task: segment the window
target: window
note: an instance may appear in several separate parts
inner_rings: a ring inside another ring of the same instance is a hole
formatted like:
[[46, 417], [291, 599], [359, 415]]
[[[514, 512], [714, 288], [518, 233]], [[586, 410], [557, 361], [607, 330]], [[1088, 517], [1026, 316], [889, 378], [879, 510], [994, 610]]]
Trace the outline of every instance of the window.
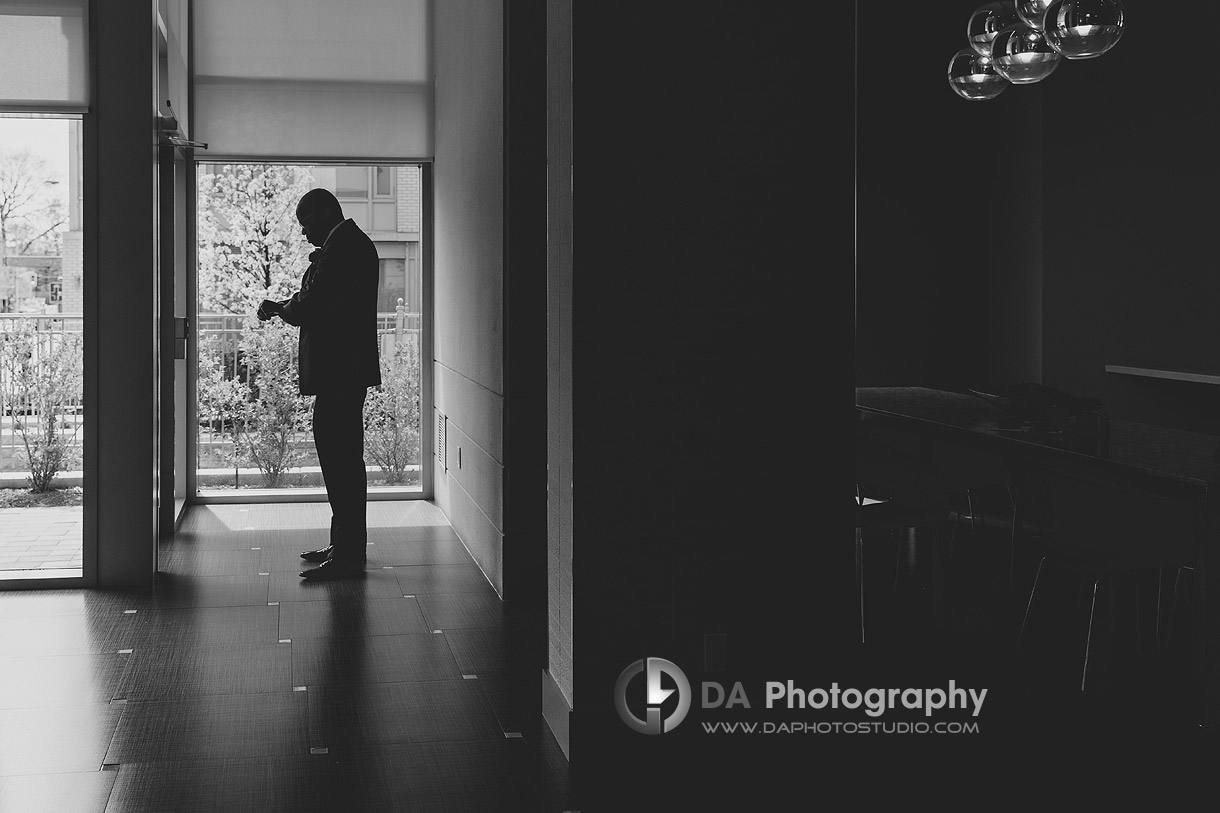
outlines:
[[374, 195], [377, 197], [392, 197], [394, 190], [394, 171], [393, 167], [374, 167]]
[[[344, 214], [373, 235], [379, 255], [378, 326], [383, 385], [371, 391], [366, 402], [365, 456], [370, 490], [422, 491], [421, 391], [423, 371], [419, 362], [422, 322], [417, 235], [398, 231], [398, 205], [417, 213], [421, 206], [421, 184], [408, 182], [402, 202], [395, 196], [395, 168], [365, 166], [312, 166], [268, 163], [200, 164], [198, 179], [197, 345], [198, 366], [197, 491], [205, 500], [222, 501], [242, 489], [319, 489], [323, 486], [309, 419], [311, 397], [300, 396], [295, 383], [297, 329], [279, 322], [255, 323], [248, 318], [263, 298], [283, 299], [298, 289], [310, 250], [292, 217], [297, 199], [310, 188], [328, 188], [340, 199]], [[409, 167], [408, 181], [419, 177], [419, 167]], [[251, 204], [250, 189], [261, 191]]]
[[340, 198], [368, 198], [368, 176], [366, 167], [339, 167], [336, 171], [336, 182], [335, 195]]

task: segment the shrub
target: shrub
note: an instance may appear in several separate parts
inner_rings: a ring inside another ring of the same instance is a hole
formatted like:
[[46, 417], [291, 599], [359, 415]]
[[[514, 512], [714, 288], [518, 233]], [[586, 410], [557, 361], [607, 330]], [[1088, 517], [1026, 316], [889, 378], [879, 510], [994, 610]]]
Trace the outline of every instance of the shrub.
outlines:
[[366, 398], [364, 410], [365, 434], [365, 453], [385, 472], [387, 485], [403, 483], [408, 465], [419, 463], [420, 433], [420, 358], [416, 342], [408, 339], [398, 342], [392, 355], [381, 357], [382, 386], [373, 389]]
[[252, 316], [245, 320], [240, 346], [247, 375], [245, 383], [233, 381], [242, 395], [240, 403], [231, 404], [235, 453], [248, 464], [259, 468], [266, 488], [280, 487], [288, 471], [301, 463], [306, 454], [297, 446], [297, 439], [309, 431], [309, 414], [312, 398], [300, 395], [297, 368], [297, 329], [279, 320], [260, 322]]
[[79, 429], [77, 409], [83, 390], [83, 341], [80, 333], [37, 331], [33, 319], [20, 319], [0, 335], [0, 403], [12, 418], [14, 432], [21, 437], [30, 473], [27, 478], [32, 492], [41, 493], [50, 490], [57, 474], [79, 459], [76, 439]]

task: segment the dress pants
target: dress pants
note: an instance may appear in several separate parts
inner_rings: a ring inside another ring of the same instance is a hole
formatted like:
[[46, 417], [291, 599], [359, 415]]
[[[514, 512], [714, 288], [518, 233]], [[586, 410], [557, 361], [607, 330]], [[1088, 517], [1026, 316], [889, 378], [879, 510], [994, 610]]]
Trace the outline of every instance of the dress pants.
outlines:
[[366, 502], [367, 486], [363, 446], [364, 435], [363, 406], [367, 392], [367, 387], [328, 390], [315, 396], [312, 421], [314, 441], [331, 511], [330, 543], [334, 548], [332, 558], [364, 558], [367, 540]]

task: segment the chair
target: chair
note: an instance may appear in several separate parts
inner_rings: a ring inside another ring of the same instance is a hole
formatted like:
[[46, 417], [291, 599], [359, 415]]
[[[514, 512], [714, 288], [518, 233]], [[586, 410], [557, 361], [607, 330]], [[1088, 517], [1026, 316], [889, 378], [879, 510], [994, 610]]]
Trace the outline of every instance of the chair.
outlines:
[[993, 524], [1010, 527], [1007, 578], [1009, 589], [1013, 589], [1014, 567], [1018, 536], [1023, 524], [1007, 461], [1003, 456], [969, 446], [934, 438], [928, 444], [928, 461], [945, 475], [945, 485], [954, 495], [955, 503], [949, 549], [951, 554], [955, 548], [959, 527], [963, 519], [968, 520], [972, 534], [977, 534], [986, 527], [984, 503], [1002, 495], [1008, 510], [993, 518]]
[[[939, 529], [950, 517], [948, 493], [943, 486], [940, 472], [911, 451], [881, 442], [862, 422], [857, 426], [856, 449], [856, 508], [855, 553], [856, 580], [861, 642], [866, 640], [864, 535], [866, 531], [888, 531], [893, 538], [902, 530]], [[902, 547], [898, 542], [895, 563], [895, 585], [900, 571]]]
[[[1017, 640], [1017, 652], [1023, 650], [1030, 618], [1047, 565], [1083, 573], [1089, 604], [1088, 624], [1084, 632], [1083, 661], [1080, 674], [1080, 690], [1085, 692], [1090, 680], [1090, 660], [1097, 642], [1095, 627], [1099, 598], [1105, 599], [1104, 587], [1123, 575], [1155, 574], [1157, 578], [1157, 605], [1155, 609], [1155, 636], [1159, 646], [1168, 630], [1161, 622], [1163, 578], [1167, 572], [1176, 572], [1178, 582], [1192, 564], [1193, 514], [1189, 504], [1141, 490], [1110, 484], [1102, 484], [1056, 471], [1023, 472], [1020, 490], [1045, 527], [1045, 551], [1039, 563]], [[1137, 625], [1140, 607], [1136, 603]], [[1175, 581], [1174, 604], [1178, 592]]]
[[[859, 608], [861, 643], [866, 641], [865, 605], [864, 532], [868, 530], [890, 531], [893, 536], [904, 530], [935, 529], [949, 520], [949, 511], [947, 505], [940, 503], [911, 504], [893, 500], [878, 501], [861, 498], [858, 502], [856, 514], [855, 552], [857, 589]], [[897, 585], [901, 559], [901, 545], [899, 544], [896, 554], [894, 581]]]

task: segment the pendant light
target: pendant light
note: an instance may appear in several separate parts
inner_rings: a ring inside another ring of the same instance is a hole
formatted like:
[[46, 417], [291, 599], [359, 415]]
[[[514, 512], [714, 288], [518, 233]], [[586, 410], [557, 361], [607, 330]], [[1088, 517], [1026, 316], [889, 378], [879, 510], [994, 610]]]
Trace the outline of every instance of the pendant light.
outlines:
[[1092, 58], [1107, 52], [1118, 42], [1123, 32], [1123, 5], [1121, 0], [1054, 0], [1047, 8], [1044, 18], [1044, 33], [1049, 46], [1069, 60]]
[[1046, 10], [1053, 0], [1016, 0], [1016, 12], [1021, 21], [1029, 27], [1039, 31], [1043, 30], [1043, 21]]
[[996, 72], [990, 56], [981, 56], [971, 49], [961, 49], [951, 59], [948, 66], [948, 81], [953, 91], [963, 98], [973, 101], [989, 100], [999, 95], [1011, 83]]
[[998, 74], [1013, 84], [1029, 84], [1041, 81], [1053, 73], [1064, 58], [1048, 45], [1042, 32], [1021, 24], [1003, 29], [992, 42], [992, 65]]
[[980, 56], [991, 57], [990, 44], [1000, 30], [1020, 22], [1017, 16], [1014, 0], [1000, 0], [996, 2], [991, 2], [977, 8], [968, 20], [967, 31], [967, 40], [971, 48]]

